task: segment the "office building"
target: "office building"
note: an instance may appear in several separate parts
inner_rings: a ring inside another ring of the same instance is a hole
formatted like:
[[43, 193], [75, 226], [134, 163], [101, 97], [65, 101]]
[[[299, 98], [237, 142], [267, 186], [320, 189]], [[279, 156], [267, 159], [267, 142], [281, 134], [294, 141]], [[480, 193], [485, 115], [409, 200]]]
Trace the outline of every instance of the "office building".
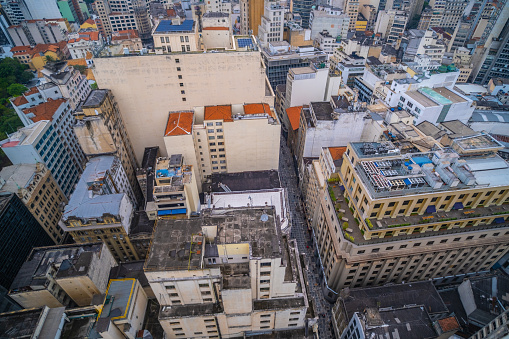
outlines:
[[52, 308], [66, 306], [72, 301], [82, 307], [91, 305], [94, 297], [100, 297], [105, 293], [111, 268], [116, 265], [114, 258], [105, 245], [100, 243], [82, 244], [34, 248], [19, 271], [10, 289], [9, 296], [26, 309], [47, 306]]
[[24, 20], [31, 20], [54, 19], [62, 18], [62, 16], [57, 5], [57, 2], [52, 0], [4, 0], [0, 3], [12, 25], [19, 25]]
[[107, 0], [97, 0], [90, 4], [93, 11], [97, 16], [95, 20], [96, 24], [97, 24], [97, 28], [103, 37], [107, 38], [107, 37], [111, 36], [112, 32], [111, 26], [108, 15], [110, 10], [109, 9], [109, 5]]
[[19, 25], [15, 25], [8, 27], [7, 31], [12, 38], [15, 46], [34, 46], [38, 44], [55, 44], [66, 39], [70, 29], [64, 19], [50, 19], [48, 20], [24, 20]]
[[376, 287], [346, 289], [342, 291], [332, 310], [333, 318], [332, 324], [336, 337], [346, 339], [375, 337], [391, 333], [396, 333], [405, 338], [437, 338], [438, 334], [431, 323], [447, 317], [450, 312], [432, 282], [417, 282], [411, 284], [395, 285]]
[[299, 15], [302, 21], [300, 24], [303, 28], [309, 28], [310, 14], [313, 8], [313, 1], [307, 0], [296, 0], [294, 1], [293, 2], [293, 10], [292, 12]]
[[107, 8], [108, 21], [111, 27], [111, 32], [133, 29], [137, 30], [142, 40], [145, 39], [150, 39], [151, 27], [150, 19], [148, 13], [148, 7], [145, 0], [116, 0], [118, 1], [107, 0], [108, 5], [103, 7], [105, 11]]
[[63, 98], [68, 99], [71, 109], [74, 110], [79, 106], [80, 102], [86, 99], [91, 91], [91, 87], [88, 83], [86, 76], [82, 75], [79, 71], [71, 66], [68, 66], [66, 61], [59, 61], [61, 62], [48, 63], [40, 70], [47, 82], [54, 84], [58, 87]]
[[[327, 184], [312, 218], [312, 225], [317, 238], [317, 248], [324, 273], [323, 287], [327, 298], [334, 298], [334, 293], [345, 287], [360, 287], [384, 284], [388, 282], [408, 282], [459, 275], [488, 269], [508, 251], [505, 203], [508, 197], [507, 183], [502, 179], [509, 171], [507, 163], [496, 154], [503, 146], [487, 134], [449, 134], [447, 138], [423, 148], [418, 141], [428, 138], [414, 129], [415, 134], [410, 145], [392, 143], [387, 141], [380, 143], [350, 143], [344, 153], [340, 171], [332, 176], [337, 182]], [[416, 155], [415, 150], [418, 146], [422, 151]]]
[[[188, 111], [196, 106], [229, 104], [234, 97], [236, 102], [258, 102], [273, 103], [274, 97], [266, 76], [264, 66], [260, 59], [260, 52], [243, 50], [245, 51], [227, 51], [215, 53], [174, 53], [170, 55], [132, 56], [101, 58], [94, 58], [94, 74], [100, 88], [108, 88], [114, 93], [137, 158], [142, 159], [145, 147], [158, 145], [162, 156], [168, 155], [163, 139], [168, 120], [168, 111]], [[246, 37], [239, 39], [254, 46], [251, 38]], [[140, 119], [139, 111], [144, 111], [144, 118]], [[251, 79], [248, 83], [239, 79]], [[135, 82], [139, 86], [131, 86]], [[189, 158], [183, 153], [185, 160]]]
[[267, 46], [269, 42], [277, 42], [283, 40], [284, 22], [284, 16], [285, 8], [274, 3], [275, 2], [267, 1], [264, 9], [264, 13], [261, 19], [261, 23], [258, 30], [258, 36], [261, 46]]
[[16, 194], [4, 194], [0, 196], [0, 222], [2, 226], [2, 230], [0, 242], [0, 253], [3, 259], [3, 263], [0, 269], [0, 285], [6, 289], [9, 289], [19, 270], [22, 266], [26, 257], [28, 256], [33, 247], [44, 246], [49, 246], [54, 243]]
[[202, 49], [199, 45], [197, 26], [196, 26], [195, 21], [183, 18], [178, 18], [170, 20], [161, 20], [151, 33], [154, 40], [154, 46], [160, 53], [183, 52], [192, 52]]
[[61, 190], [48, 169], [43, 163], [37, 163], [35, 164], [20, 164], [4, 167], [0, 172], [0, 191], [14, 193], [19, 197], [34, 217], [44, 229], [55, 244], [59, 244], [63, 241], [64, 233], [58, 224], [62, 214], [61, 207], [67, 203], [67, 199]]
[[258, 36], [258, 29], [261, 22], [261, 18], [264, 12], [264, 8], [265, 0], [240, 0], [240, 24], [241, 22], [240, 33], [243, 35], [251, 35]]
[[345, 14], [349, 16], [350, 20], [349, 21], [349, 26], [348, 30], [355, 30], [356, 25], [358, 18], [359, 11], [359, 7], [360, 5], [359, 0], [345, 0], [344, 8]]
[[318, 35], [320, 33], [327, 30], [331, 36], [335, 38], [342, 39], [346, 38], [350, 22], [350, 17], [342, 12], [339, 8], [335, 8], [330, 6], [319, 6], [317, 10], [311, 10], [310, 18], [311, 40], [314, 40]]
[[101, 337], [106, 338], [118, 339], [127, 337], [132, 338], [136, 337], [139, 331], [143, 329], [148, 299], [140, 283], [137, 279], [129, 278], [115, 279], [110, 280], [102, 309], [98, 316], [95, 330]]
[[[40, 162], [44, 163], [50, 171], [60, 188], [68, 198], [71, 194], [82, 170], [82, 164], [84, 160], [84, 156], [79, 146], [75, 135], [72, 131], [70, 125], [71, 121], [70, 110], [66, 110], [66, 114], [62, 114], [58, 117], [54, 117], [52, 121], [46, 120], [38, 120], [33, 124], [20, 129], [1, 142], [2, 149], [13, 164], [20, 164], [27, 163], [34, 164]], [[51, 119], [52, 117], [50, 116], [45, 119]]]
[[[168, 152], [182, 154], [186, 165], [192, 165], [194, 172], [194, 176], [203, 182], [206, 177], [213, 173], [226, 173], [277, 169], [279, 165], [279, 148], [273, 145], [279, 145], [281, 126], [274, 112], [269, 105], [260, 103], [261, 104], [244, 104], [195, 107], [194, 112], [170, 112], [164, 140]], [[250, 144], [251, 150], [249, 157], [245, 157], [244, 150], [246, 144]]]
[[282, 41], [282, 42], [269, 44], [268, 48], [264, 48], [262, 51], [262, 56], [266, 69], [266, 73], [272, 89], [276, 88], [277, 85], [286, 84], [289, 68], [308, 67], [311, 61], [318, 64], [327, 61], [327, 54], [311, 46], [305, 46], [294, 49], [286, 42]]
[[466, 8], [469, 3], [468, 0], [452, 0], [447, 1], [443, 0], [436, 0], [433, 8], [438, 8], [443, 7], [440, 23], [438, 27], [455, 29], [460, 19], [463, 15]]
[[132, 200], [133, 193], [125, 171], [118, 158], [114, 156], [99, 156], [90, 159], [64, 211], [60, 226], [73, 237], [74, 241], [78, 243], [85, 243], [93, 241], [104, 241], [112, 253], [116, 261], [126, 261], [139, 260], [139, 255], [129, 238], [130, 227], [134, 212]]
[[364, 74], [366, 67], [366, 59], [355, 54], [352, 54], [348, 56], [343, 56], [342, 60], [336, 64], [335, 70], [342, 81], [342, 84], [352, 88], [354, 84], [356, 78]]
[[142, 200], [142, 194], [136, 178], [136, 158], [124, 123], [117, 103], [111, 91], [106, 89], [92, 90], [80, 107], [81, 109], [75, 112], [75, 121], [74, 130], [82, 150], [89, 159], [97, 156], [108, 155], [115, 155], [120, 161], [126, 173], [131, 189], [129, 190], [132, 203], [136, 205], [140, 205]]
[[295, 240], [290, 240], [282, 234], [278, 218], [273, 207], [211, 209], [203, 211], [200, 217], [181, 220], [162, 220], [158, 222], [151, 251], [145, 265], [145, 274], [160, 305], [159, 320], [167, 336], [171, 338], [182, 337], [192, 338], [203, 337], [230, 337], [254, 334], [268, 335], [280, 329], [298, 336], [303, 336], [307, 320], [308, 300], [297, 248]]
[[403, 36], [407, 23], [409, 19], [408, 14], [404, 11], [392, 10], [379, 11], [375, 26], [375, 33], [380, 33], [385, 40], [389, 43], [394, 43], [399, 41]]

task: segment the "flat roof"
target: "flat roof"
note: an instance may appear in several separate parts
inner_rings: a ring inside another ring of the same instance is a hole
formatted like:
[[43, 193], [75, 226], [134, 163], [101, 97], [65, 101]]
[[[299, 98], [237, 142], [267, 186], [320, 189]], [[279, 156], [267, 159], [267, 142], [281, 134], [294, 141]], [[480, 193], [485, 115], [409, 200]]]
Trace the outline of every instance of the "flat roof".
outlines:
[[185, 19], [180, 25], [176, 25], [172, 23], [172, 20], [161, 20], [154, 31], [154, 33], [180, 32], [192, 32], [194, 27], [194, 21], [189, 19]]
[[5, 167], [0, 171], [0, 177], [5, 180], [4, 184], [0, 186], [0, 191], [6, 191], [14, 193], [18, 193], [20, 188], [26, 188], [28, 184], [32, 183], [32, 179], [37, 171], [37, 164], [18, 164]]
[[28, 309], [12, 312], [0, 314], [0, 338], [32, 338], [36, 331], [43, 314], [44, 308], [40, 308], [36, 309]]
[[316, 71], [314, 68], [307, 66], [303, 67], [293, 68], [291, 68], [288, 70], [294, 74], [301, 74], [316, 73]]
[[331, 115], [333, 111], [333, 109], [330, 103], [331, 102], [311, 102], [310, 104], [315, 115], [317, 120], [332, 120], [332, 116]]
[[431, 107], [438, 106], [438, 104], [433, 100], [417, 91], [410, 91], [403, 93], [408, 96], [415, 101], [416, 101], [420, 104], [425, 107]]
[[[159, 220], [153, 238], [152, 248], [146, 261], [145, 270], [155, 271], [201, 269], [203, 257], [215, 256], [213, 249], [222, 244], [250, 243], [250, 256], [260, 258], [282, 257], [280, 245], [281, 232], [278, 219], [272, 206], [267, 207], [214, 209], [202, 210], [200, 217], [188, 219], [170, 220], [165, 219]], [[207, 242], [206, 253], [197, 253], [203, 246], [198, 244], [201, 238], [198, 234], [202, 232], [204, 226], [217, 226], [217, 235], [211, 243]], [[209, 252], [208, 247], [212, 247]]]
[[211, 173], [211, 184], [204, 185], [204, 190], [207, 192], [225, 192], [221, 184], [226, 186], [230, 191], [239, 191], [260, 190], [277, 188], [281, 187], [278, 170], [266, 170], [264, 171], [251, 171], [232, 173]]
[[99, 316], [97, 323], [96, 328], [99, 333], [107, 331], [111, 321], [120, 317], [126, 317], [130, 305], [130, 301], [136, 284], [136, 279], [130, 278], [125, 278], [123, 279], [114, 279], [110, 280], [106, 293], [106, 295], [102, 310]]
[[445, 98], [453, 103], [467, 102], [468, 101], [456, 93], [444, 87], [433, 88], [433, 91], [439, 94], [444, 98]]

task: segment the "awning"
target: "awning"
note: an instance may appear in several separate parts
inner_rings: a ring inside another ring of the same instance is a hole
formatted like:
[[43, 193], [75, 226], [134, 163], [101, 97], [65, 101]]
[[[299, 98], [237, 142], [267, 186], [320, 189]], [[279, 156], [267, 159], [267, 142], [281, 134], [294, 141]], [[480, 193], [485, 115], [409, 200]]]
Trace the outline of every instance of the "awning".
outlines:
[[494, 219], [494, 223], [498, 224], [506, 222], [505, 221], [503, 217], [499, 217]]
[[434, 213], [436, 212], [436, 208], [435, 205], [431, 205], [427, 207], [426, 212], [427, 213]]
[[160, 210], [158, 211], [158, 215], [169, 215], [182, 214], [186, 214], [186, 208], [182, 208], [180, 209], [164, 210]]
[[452, 209], [455, 210], [459, 210], [464, 208], [463, 204], [460, 202], [456, 202], [453, 207]]

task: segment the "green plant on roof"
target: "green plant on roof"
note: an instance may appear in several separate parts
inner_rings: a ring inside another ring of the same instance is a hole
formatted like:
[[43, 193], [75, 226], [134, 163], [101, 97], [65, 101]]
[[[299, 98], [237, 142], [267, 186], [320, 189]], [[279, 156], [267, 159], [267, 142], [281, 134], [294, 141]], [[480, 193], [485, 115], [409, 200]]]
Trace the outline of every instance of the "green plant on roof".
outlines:
[[346, 230], [349, 226], [348, 222], [343, 222], [342, 227], [343, 230]]
[[371, 230], [373, 227], [373, 225], [369, 219], [366, 219], [366, 223]]

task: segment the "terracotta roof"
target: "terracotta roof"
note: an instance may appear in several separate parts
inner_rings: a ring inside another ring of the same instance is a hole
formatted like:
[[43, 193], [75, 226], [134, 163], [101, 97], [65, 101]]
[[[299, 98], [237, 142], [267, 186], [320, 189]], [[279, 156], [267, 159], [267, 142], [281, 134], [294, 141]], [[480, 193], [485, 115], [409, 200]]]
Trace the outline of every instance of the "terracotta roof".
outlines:
[[293, 106], [295, 107], [290, 107], [286, 109], [287, 116], [288, 116], [291, 126], [294, 131], [298, 129], [299, 128], [301, 111], [303, 106]]
[[165, 132], [165, 136], [186, 135], [190, 134], [192, 132], [193, 118], [194, 113], [190, 111], [185, 112], [170, 112]]
[[117, 32], [113, 34], [112, 39], [113, 40], [123, 40], [127, 39], [138, 38], [139, 36], [137, 30], [131, 29], [127, 30], [122, 30]]
[[216, 106], [205, 106], [205, 109], [204, 120], [222, 120], [225, 122], [233, 122], [232, 113], [232, 109], [231, 105], [220, 105]]
[[13, 105], [18, 106], [23, 105], [28, 103], [27, 99], [22, 95], [17, 97], [12, 101], [12, 103]]
[[86, 59], [92, 59], [93, 55], [90, 51], [87, 51], [85, 58]]
[[204, 27], [203, 30], [229, 30], [229, 28], [227, 27]]
[[82, 24], [86, 24], [95, 25], [95, 21], [89, 18], [90, 19], [88, 19]]
[[77, 42], [81, 40], [90, 41], [98, 41], [99, 39], [99, 32], [95, 31], [91, 31], [93, 32], [80, 32], [79, 34], [79, 38], [69, 40], [69, 43], [72, 43]]
[[32, 113], [36, 116], [31, 119], [34, 123], [43, 120], [49, 120], [51, 121], [54, 114], [61, 105], [67, 101], [64, 99], [58, 99], [54, 100], [50, 98], [47, 102], [42, 103], [36, 106], [24, 109], [23, 112], [26, 114]]
[[335, 160], [341, 160], [343, 156], [343, 154], [346, 150], [347, 148], [346, 146], [344, 147], [329, 147], [329, 151], [334, 161]]
[[4, 148], [17, 146], [20, 142], [21, 141], [12, 141], [10, 142], [5, 143], [0, 147]]
[[34, 86], [35, 87], [32, 87], [27, 91], [23, 94], [26, 96], [28, 96], [39, 93], [39, 92], [38, 88]]
[[456, 329], [460, 329], [457, 319], [453, 316], [450, 317], [446, 318], [438, 320], [438, 321], [443, 332], [448, 332]]
[[270, 115], [271, 115], [270, 105], [266, 104], [258, 103], [256, 104], [245, 104], [244, 107], [244, 113], [247, 114], [261, 114], [266, 113]]
[[77, 59], [73, 59], [67, 60], [68, 67], [69, 66], [74, 66], [78, 65], [83, 66], [87, 66], [86, 60], [83, 58], [79, 58]]

